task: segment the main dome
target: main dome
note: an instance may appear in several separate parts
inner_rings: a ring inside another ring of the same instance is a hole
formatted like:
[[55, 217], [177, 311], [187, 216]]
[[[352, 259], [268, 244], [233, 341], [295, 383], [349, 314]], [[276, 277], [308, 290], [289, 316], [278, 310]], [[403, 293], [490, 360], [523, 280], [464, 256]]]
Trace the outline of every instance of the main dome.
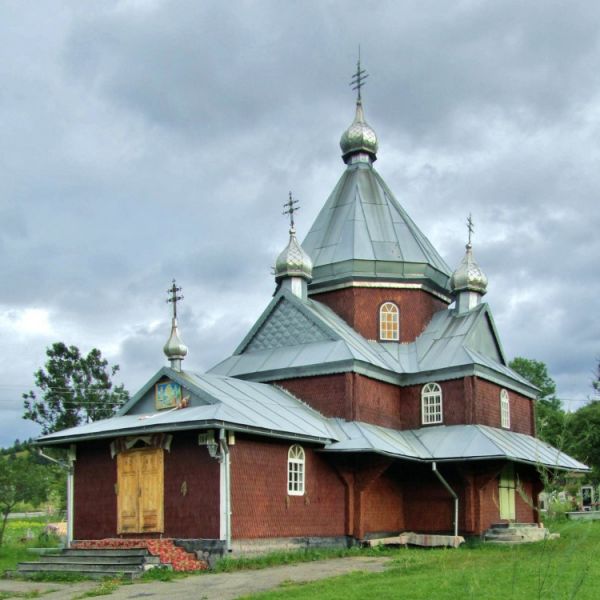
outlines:
[[378, 142], [376, 133], [365, 120], [364, 113], [361, 100], [357, 100], [356, 111], [354, 121], [350, 126], [342, 135], [340, 141], [340, 146], [344, 162], [348, 163], [351, 156], [357, 153], [364, 153], [368, 154], [372, 161], [376, 161], [376, 155], [378, 148]]

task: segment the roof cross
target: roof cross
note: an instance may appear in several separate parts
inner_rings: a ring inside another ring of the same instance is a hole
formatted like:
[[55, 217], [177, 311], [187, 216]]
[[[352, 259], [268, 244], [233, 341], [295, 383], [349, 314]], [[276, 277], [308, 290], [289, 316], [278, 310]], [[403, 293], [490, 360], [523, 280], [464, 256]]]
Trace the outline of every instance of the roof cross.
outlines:
[[181, 287], [177, 287], [175, 279], [172, 280], [172, 286], [166, 292], [171, 295], [169, 297], [166, 301], [168, 303], [173, 303], [173, 318], [176, 319], [177, 317], [177, 301], [184, 299], [183, 295], [178, 295], [178, 291], [179, 292], [183, 291]]
[[361, 69], [360, 54], [360, 46], [359, 44], [357, 67], [356, 72], [353, 74], [352, 79], [349, 85], [352, 86], [352, 90], [357, 90], [357, 101], [360, 102], [361, 100], [361, 89], [364, 85], [364, 82], [369, 75], [364, 69]]
[[300, 207], [296, 205], [300, 202], [296, 199], [293, 199], [291, 190], [289, 196], [288, 202], [287, 202], [282, 206], [287, 210], [284, 210], [282, 214], [290, 216], [290, 228], [294, 230], [294, 212], [299, 211]]
[[467, 222], [468, 234], [468, 245], [471, 246], [471, 240], [472, 234], [474, 231], [474, 225], [471, 214], [470, 212], [469, 215], [466, 224]]

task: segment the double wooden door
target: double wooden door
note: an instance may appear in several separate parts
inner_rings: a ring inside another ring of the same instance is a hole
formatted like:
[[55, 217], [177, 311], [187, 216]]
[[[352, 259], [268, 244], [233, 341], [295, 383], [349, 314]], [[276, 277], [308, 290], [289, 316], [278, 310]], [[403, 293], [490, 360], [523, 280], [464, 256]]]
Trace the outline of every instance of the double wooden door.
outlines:
[[146, 448], [126, 451], [117, 455], [117, 533], [140, 533], [163, 532], [164, 526], [164, 450], [159, 448]]

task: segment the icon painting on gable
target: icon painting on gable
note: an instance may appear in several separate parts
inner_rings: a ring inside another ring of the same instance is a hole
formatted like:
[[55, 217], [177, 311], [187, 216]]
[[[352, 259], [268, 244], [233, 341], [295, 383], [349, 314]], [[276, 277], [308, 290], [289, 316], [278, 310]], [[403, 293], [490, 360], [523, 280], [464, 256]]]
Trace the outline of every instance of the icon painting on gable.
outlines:
[[170, 408], [174, 408], [181, 403], [181, 386], [173, 382], [169, 381], [167, 382], [157, 383], [155, 390], [155, 406], [157, 410], [160, 410]]

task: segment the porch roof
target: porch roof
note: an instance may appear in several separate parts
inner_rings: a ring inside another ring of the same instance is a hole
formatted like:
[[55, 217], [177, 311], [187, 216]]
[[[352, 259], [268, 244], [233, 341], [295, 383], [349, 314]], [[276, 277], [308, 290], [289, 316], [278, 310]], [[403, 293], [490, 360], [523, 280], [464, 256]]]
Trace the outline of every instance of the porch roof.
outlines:
[[[264, 436], [323, 442], [333, 439], [328, 420], [315, 410], [286, 391], [275, 386], [215, 375], [180, 372], [164, 367], [150, 379], [117, 416], [77, 426], [40, 437], [37, 441], [38, 445], [64, 444], [73, 442], [155, 432], [170, 432], [186, 430], [200, 430], [223, 427], [236, 431], [249, 431]], [[192, 405], [185, 408], [147, 412], [132, 411], [138, 401], [163, 375], [178, 383], [193, 396]]]
[[496, 459], [507, 460], [549, 468], [576, 471], [589, 471], [587, 466], [543, 441], [528, 435], [482, 425], [431, 426], [412, 430], [401, 431], [361, 422], [351, 422], [335, 419], [337, 440], [326, 445], [324, 452], [373, 452], [411, 460], [430, 462], [436, 461], [443, 462], [457, 461], [490, 460]]

